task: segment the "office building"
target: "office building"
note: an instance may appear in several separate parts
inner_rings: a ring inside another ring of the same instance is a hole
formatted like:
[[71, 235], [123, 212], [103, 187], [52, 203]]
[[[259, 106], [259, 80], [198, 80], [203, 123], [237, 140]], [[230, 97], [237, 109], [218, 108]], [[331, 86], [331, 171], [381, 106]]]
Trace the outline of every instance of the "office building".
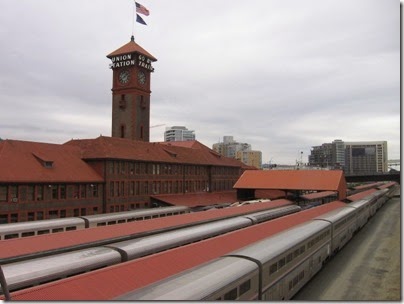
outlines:
[[195, 131], [193, 130], [189, 130], [184, 126], [172, 126], [174, 127], [167, 128], [165, 132], [164, 133], [164, 142], [181, 141], [191, 141], [195, 140]]

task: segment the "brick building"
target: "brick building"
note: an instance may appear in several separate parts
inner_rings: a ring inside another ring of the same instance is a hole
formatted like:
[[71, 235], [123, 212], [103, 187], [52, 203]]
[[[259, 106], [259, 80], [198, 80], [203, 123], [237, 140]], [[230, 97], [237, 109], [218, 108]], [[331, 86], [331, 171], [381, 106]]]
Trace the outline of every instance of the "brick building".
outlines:
[[0, 224], [5, 223], [98, 214], [150, 207], [151, 196], [163, 194], [210, 193], [231, 190], [244, 169], [252, 169], [239, 161], [222, 156], [197, 141], [149, 143], [150, 115], [150, 77], [154, 69], [151, 64], [158, 60], [137, 44], [132, 36], [131, 41], [107, 56], [113, 62], [109, 65], [113, 71], [112, 104], [112, 137], [100, 137], [93, 139], [72, 140], [64, 144], [54, 144], [12, 140], [0, 140]]
[[152, 143], [109, 137], [99, 137], [95, 139], [72, 140], [62, 145], [11, 140], [0, 141], [0, 205], [0, 223], [4, 223], [76, 216], [123, 211], [139, 208], [150, 208], [150, 196], [162, 194], [208, 193], [232, 190], [234, 184], [245, 168], [239, 161], [221, 156], [199, 142]]

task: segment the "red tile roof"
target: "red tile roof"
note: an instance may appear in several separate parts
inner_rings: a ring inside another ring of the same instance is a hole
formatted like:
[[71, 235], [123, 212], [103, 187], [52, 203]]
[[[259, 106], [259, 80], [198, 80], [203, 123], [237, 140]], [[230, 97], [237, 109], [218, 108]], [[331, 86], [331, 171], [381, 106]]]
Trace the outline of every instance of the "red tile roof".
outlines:
[[313, 218], [346, 205], [340, 201], [327, 204], [267, 222], [184, 246], [121, 264], [47, 284], [11, 293], [11, 300], [24, 300], [28, 301], [47, 300], [111, 300], [132, 290], [138, 289], [173, 275], [234, 251], [282, 231], [307, 221]]
[[156, 199], [172, 205], [176, 205], [192, 207], [201, 206], [206, 206], [216, 204], [233, 203], [237, 201], [237, 195], [236, 191], [228, 191], [224, 192], [218, 192], [210, 193], [206, 192], [196, 193], [177, 194], [159, 195], [155, 195], [150, 197]]
[[135, 42], [131, 40], [130, 42], [119, 48], [108, 55], [106, 56], [109, 58], [120, 55], [134, 53], [134, 52], [139, 53], [146, 56], [152, 60], [153, 61], [157, 61], [157, 59], [152, 55]]
[[[12, 140], [2, 140], [0, 144], [0, 182], [102, 182], [103, 180], [86, 162], [81, 159], [80, 151], [77, 147], [54, 144]], [[44, 166], [46, 161], [50, 167]]]
[[80, 148], [84, 159], [121, 159], [147, 161], [174, 163], [196, 164], [207, 165], [228, 166], [241, 167], [244, 165], [240, 161], [222, 156], [200, 143], [196, 141], [183, 146], [179, 144], [171, 145], [164, 143], [154, 143], [118, 138], [101, 136], [95, 139], [72, 140], [64, 144], [67, 146], [76, 146]]
[[236, 189], [271, 189], [294, 190], [300, 189], [305, 190], [337, 190], [342, 180], [345, 181], [342, 171], [314, 170], [264, 170], [260, 171], [245, 171], [233, 187]]
[[108, 239], [117, 238], [130, 235], [138, 235], [150, 231], [161, 231], [169, 228], [180, 227], [198, 222], [201, 223], [222, 218], [237, 216], [243, 214], [265, 210], [292, 204], [292, 202], [287, 200], [274, 200], [276, 201], [257, 203], [243, 206], [212, 210], [208, 212], [199, 212], [172, 216], [136, 222], [99, 227], [54, 234], [43, 235], [14, 239], [0, 241], [0, 261], [3, 259], [8, 259], [12, 257], [22, 256], [39, 252], [53, 250], [97, 242]]

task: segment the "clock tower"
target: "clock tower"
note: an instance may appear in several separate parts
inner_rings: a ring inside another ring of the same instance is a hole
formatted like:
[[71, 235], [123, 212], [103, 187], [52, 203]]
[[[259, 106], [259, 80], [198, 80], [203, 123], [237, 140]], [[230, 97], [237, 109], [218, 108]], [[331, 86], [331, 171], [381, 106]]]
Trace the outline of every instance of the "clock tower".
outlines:
[[134, 41], [133, 35], [131, 41], [107, 56], [112, 62], [109, 67], [113, 70], [112, 95], [112, 137], [118, 137], [149, 142], [150, 118], [150, 77], [154, 69], [151, 63], [158, 60], [145, 50]]

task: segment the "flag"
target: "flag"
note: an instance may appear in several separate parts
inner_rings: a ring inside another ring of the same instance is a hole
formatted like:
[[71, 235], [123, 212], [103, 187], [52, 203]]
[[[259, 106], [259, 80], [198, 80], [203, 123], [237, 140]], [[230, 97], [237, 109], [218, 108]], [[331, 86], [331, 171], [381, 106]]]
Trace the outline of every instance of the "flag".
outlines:
[[136, 15], [136, 20], [137, 22], [142, 24], [147, 25], [145, 21], [137, 14]]
[[148, 9], [142, 5], [136, 2], [135, 1], [136, 7], [136, 12], [137, 12], [146, 16], [148, 16], [150, 13]]

